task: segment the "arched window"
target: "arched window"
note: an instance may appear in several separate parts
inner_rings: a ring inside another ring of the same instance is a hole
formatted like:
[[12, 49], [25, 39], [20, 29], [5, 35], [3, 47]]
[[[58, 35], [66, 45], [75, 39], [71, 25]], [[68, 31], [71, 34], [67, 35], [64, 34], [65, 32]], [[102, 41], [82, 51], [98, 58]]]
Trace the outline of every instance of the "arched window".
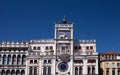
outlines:
[[118, 70], [118, 75], [120, 75], [120, 70]]
[[75, 75], [78, 75], [78, 69], [79, 68], [75, 67]]
[[92, 74], [95, 74], [95, 68], [96, 67], [92, 66]]
[[1, 73], [1, 75], [5, 75], [5, 70], [2, 70]]
[[29, 70], [29, 75], [32, 75], [33, 73], [32, 67], [30, 67]]
[[21, 75], [25, 75], [25, 71], [23, 69], [21, 72]]
[[13, 57], [12, 64], [16, 64], [16, 55], [13, 55]]
[[47, 47], [46, 45], [45, 50], [48, 50], [48, 46]]
[[22, 64], [25, 65], [26, 60], [26, 56], [24, 54], [22, 57]]
[[88, 66], [88, 74], [90, 74], [90, 66]]
[[16, 75], [20, 75], [20, 71], [18, 69], [16, 72]]
[[37, 75], [37, 67], [34, 67], [34, 75]]
[[43, 75], [46, 75], [46, 67], [43, 67]]
[[4, 65], [7, 64], [7, 56], [5, 55], [3, 55], [3, 63]]
[[11, 75], [10, 71], [8, 69], [6, 72], [6, 75]]
[[110, 74], [109, 69], [106, 69], [106, 75], [109, 75]]
[[79, 63], [83, 63], [83, 60], [79, 60]]
[[11, 75], [16, 75], [15, 71], [13, 69], [11, 72]]
[[112, 60], [114, 60], [114, 55], [112, 55]]
[[0, 64], [2, 64], [2, 56], [0, 54]]
[[11, 55], [8, 55], [8, 57], [7, 64], [10, 65], [12, 61], [10, 60], [12, 60]]
[[19, 54], [17, 57], [17, 64], [20, 65], [21, 63], [21, 56]]
[[51, 67], [49, 65], [48, 70], [48, 75], [51, 75]]
[[90, 46], [90, 50], [93, 50], [93, 46]]
[[36, 50], [36, 47], [34, 45], [33, 50]]
[[40, 50], [40, 47], [37, 47], [37, 50]]
[[83, 74], [82, 73], [82, 67], [80, 65], [79, 70], [79, 75]]

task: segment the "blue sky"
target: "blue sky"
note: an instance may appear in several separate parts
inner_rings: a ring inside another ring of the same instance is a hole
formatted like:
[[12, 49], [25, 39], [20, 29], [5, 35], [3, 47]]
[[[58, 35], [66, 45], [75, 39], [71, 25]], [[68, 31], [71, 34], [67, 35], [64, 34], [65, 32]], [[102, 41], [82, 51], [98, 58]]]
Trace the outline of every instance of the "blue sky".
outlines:
[[2, 42], [4, 40], [11, 40], [18, 41], [36, 39], [50, 39], [54, 38], [54, 23], [57, 22], [61, 21], [64, 15], [66, 15], [67, 20], [74, 23], [74, 39], [96, 39], [97, 43], [97, 50], [98, 52], [109, 51], [119, 51], [120, 49], [120, 1], [118, 0], [27, 0], [29, 1], [23, 0], [0, 0], [0, 42]]

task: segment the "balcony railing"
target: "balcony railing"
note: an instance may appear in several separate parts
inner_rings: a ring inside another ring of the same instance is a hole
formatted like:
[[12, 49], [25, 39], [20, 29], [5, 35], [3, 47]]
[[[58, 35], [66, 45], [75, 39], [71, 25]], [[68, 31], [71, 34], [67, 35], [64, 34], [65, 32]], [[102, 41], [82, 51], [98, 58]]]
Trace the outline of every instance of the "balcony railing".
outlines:
[[96, 52], [91, 53], [83, 52], [74, 52], [74, 55], [77, 55], [75, 56], [80, 55], [98, 55], [98, 53]]

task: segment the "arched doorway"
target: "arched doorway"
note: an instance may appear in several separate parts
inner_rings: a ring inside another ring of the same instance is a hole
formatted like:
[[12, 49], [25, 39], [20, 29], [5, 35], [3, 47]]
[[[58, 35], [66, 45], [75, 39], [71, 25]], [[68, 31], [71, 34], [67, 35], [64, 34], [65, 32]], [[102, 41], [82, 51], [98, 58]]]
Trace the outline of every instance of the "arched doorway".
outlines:
[[17, 57], [17, 64], [20, 65], [21, 63], [21, 56], [19, 54]]
[[90, 74], [91, 68], [90, 70], [90, 66], [88, 66], [88, 74]]
[[13, 55], [13, 57], [12, 64], [16, 64], [16, 55]]
[[75, 67], [75, 75], [78, 75], [78, 69], [79, 68]]
[[2, 70], [1, 73], [1, 75], [5, 75], [5, 70]]
[[82, 75], [82, 66], [80, 66], [79, 69], [79, 75]]
[[22, 65], [25, 65], [26, 57], [24, 54], [22, 57]]
[[95, 68], [96, 67], [92, 66], [92, 74], [95, 74]]
[[8, 59], [7, 62], [8, 60], [7, 64], [10, 65], [11, 63], [11, 59], [12, 61], [11, 55], [8, 55]]
[[16, 75], [20, 75], [20, 71], [18, 69], [16, 72]]
[[11, 75], [10, 72], [10, 70], [7, 70], [6, 73], [6, 75]]
[[21, 75], [25, 75], [25, 71], [23, 69], [21, 72]]
[[11, 73], [11, 75], [16, 75], [15, 70], [12, 70]]
[[7, 56], [5, 55], [3, 55], [3, 63], [4, 65], [7, 64]]

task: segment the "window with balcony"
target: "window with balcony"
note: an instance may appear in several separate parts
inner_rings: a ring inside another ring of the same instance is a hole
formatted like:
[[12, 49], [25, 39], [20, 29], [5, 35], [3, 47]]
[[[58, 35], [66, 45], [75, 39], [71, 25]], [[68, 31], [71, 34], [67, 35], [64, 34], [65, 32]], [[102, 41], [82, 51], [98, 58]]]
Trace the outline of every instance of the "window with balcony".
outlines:
[[83, 63], [83, 60], [74, 60], [74, 63]]
[[120, 68], [120, 63], [117, 63], [117, 67]]
[[83, 63], [83, 60], [79, 60], [79, 63]]
[[30, 63], [33, 63], [33, 60], [30, 60]]
[[47, 47], [46, 45], [45, 50], [48, 50], [48, 46]]
[[62, 50], [65, 50], [65, 47], [62, 47]]
[[47, 62], [47, 60], [44, 60], [43, 63], [46, 64]]
[[48, 60], [48, 63], [51, 63], [51, 60]]
[[96, 60], [94, 59], [93, 58], [92, 63], [96, 63]]
[[109, 63], [106, 63], [106, 67], [108, 68], [109, 67]]
[[88, 59], [88, 63], [96, 63], [96, 60], [94, 59]]
[[34, 45], [33, 50], [36, 50], [36, 47]]
[[53, 50], [53, 46], [50, 46], [50, 50]]
[[90, 50], [93, 50], [93, 46], [90, 46]]
[[86, 50], [89, 50], [89, 46], [86, 46]]
[[37, 47], [37, 50], [40, 50], [40, 47]]
[[115, 63], [112, 63], [112, 67], [115, 68]]
[[34, 60], [34, 63], [37, 63], [37, 60]]
[[79, 50], [82, 50], [82, 48], [83, 47], [79, 46]]

